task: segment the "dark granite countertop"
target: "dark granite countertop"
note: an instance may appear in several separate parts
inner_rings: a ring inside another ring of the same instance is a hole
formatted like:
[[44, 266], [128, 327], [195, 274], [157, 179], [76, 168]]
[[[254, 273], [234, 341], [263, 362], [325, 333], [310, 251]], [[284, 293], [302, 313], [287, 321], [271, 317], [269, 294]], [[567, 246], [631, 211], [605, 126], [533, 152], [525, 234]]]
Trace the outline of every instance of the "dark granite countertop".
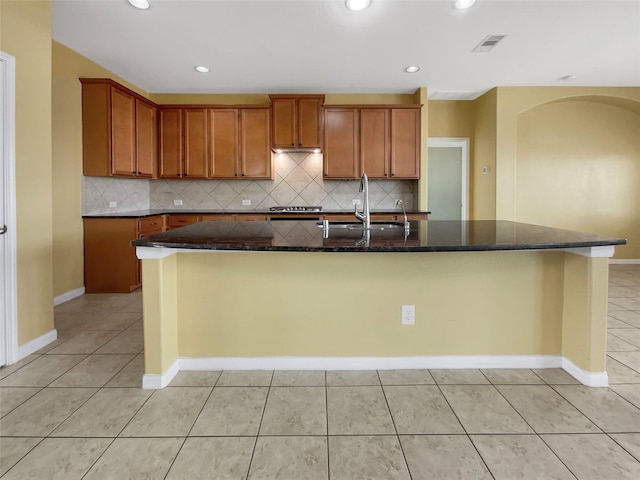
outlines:
[[363, 229], [329, 228], [328, 236], [323, 234], [323, 228], [315, 221], [309, 220], [234, 222], [204, 222], [132, 241], [133, 246], [160, 247], [211, 250], [280, 251], [316, 252], [433, 252], [552, 249], [588, 247], [625, 244], [627, 240], [554, 228], [508, 221], [430, 221], [410, 222], [410, 232], [406, 235], [403, 226], [370, 231], [369, 235], [363, 234]]
[[[152, 209], [148, 210], [142, 210], [97, 214], [83, 215], [82, 218], [141, 218], [158, 215], [169, 214], [193, 214], [197, 215], [218, 214], [236, 214], [240, 215], [245, 214], [280, 216], [285, 216], [290, 217], [298, 215], [316, 216], [332, 214], [353, 214], [352, 210], [323, 210], [320, 212], [274, 212], [267, 210], [254, 211], [252, 210], [200, 210], [182, 209], [178, 210], [160, 209]], [[396, 209], [384, 209], [380, 210], [371, 210], [371, 214], [401, 214], [403, 211]], [[407, 210], [407, 214], [429, 214], [429, 211], [411, 210]], [[359, 210], [363, 209], [360, 205]]]

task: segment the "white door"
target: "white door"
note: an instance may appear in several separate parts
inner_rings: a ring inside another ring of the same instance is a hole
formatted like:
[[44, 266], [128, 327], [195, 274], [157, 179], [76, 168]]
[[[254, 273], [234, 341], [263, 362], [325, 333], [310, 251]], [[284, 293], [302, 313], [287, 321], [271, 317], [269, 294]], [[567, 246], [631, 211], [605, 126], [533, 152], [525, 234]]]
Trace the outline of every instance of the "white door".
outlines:
[[15, 127], [15, 61], [13, 57], [0, 52], [0, 207], [0, 365], [10, 364], [18, 361], [17, 342], [17, 271], [15, 221], [15, 151], [14, 147]]
[[429, 220], [468, 220], [467, 198], [468, 184], [468, 139], [446, 138], [428, 138], [428, 187], [427, 206], [430, 213]]

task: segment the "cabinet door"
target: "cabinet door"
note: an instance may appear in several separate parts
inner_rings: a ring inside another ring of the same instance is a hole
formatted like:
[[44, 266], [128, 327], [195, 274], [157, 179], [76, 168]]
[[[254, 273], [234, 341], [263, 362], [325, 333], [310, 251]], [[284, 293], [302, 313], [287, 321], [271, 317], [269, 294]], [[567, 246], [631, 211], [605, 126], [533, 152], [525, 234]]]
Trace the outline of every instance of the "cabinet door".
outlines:
[[298, 137], [298, 146], [302, 148], [322, 148], [323, 119], [321, 107], [322, 102], [320, 98], [298, 98], [297, 103], [298, 123], [297, 127]]
[[159, 111], [159, 135], [160, 139], [159, 160], [159, 176], [163, 178], [174, 178], [182, 176], [182, 170], [183, 148], [182, 139], [183, 135], [182, 130], [182, 109], [163, 109]]
[[409, 109], [391, 109], [391, 177], [396, 178], [417, 179], [420, 175], [420, 110], [416, 108]]
[[360, 155], [362, 172], [367, 174], [369, 178], [385, 178], [389, 176], [390, 151], [389, 144], [389, 109], [385, 108], [377, 109], [360, 109]]
[[137, 165], [136, 172], [138, 176], [145, 177], [155, 177], [157, 160], [157, 129], [156, 108], [152, 105], [146, 103], [136, 98], [136, 155]]
[[269, 179], [273, 178], [270, 144], [270, 113], [269, 109], [258, 108], [254, 109], [241, 109], [240, 114], [241, 164], [241, 177], [246, 178], [252, 178]]
[[358, 110], [353, 108], [325, 108], [324, 121], [324, 178], [353, 179], [360, 177], [358, 165]]
[[296, 146], [296, 134], [295, 130], [296, 126], [295, 118], [296, 108], [296, 103], [294, 98], [274, 98], [272, 101], [273, 127], [273, 148], [290, 148]]
[[138, 237], [137, 224], [137, 219], [123, 219], [89, 218], [83, 220], [84, 228], [84, 281], [86, 293], [114, 293], [118, 292], [127, 293], [138, 287], [140, 283], [138, 269], [138, 261], [136, 257], [135, 248], [130, 245], [131, 240]]
[[238, 109], [211, 109], [209, 113], [210, 160], [209, 176], [213, 178], [234, 178], [238, 176], [239, 157], [238, 152], [238, 136], [239, 130]]
[[135, 175], [135, 98], [130, 95], [111, 86], [111, 118], [112, 126], [111, 130], [112, 150], [112, 158], [111, 173], [114, 175], [126, 175], [131, 176]]
[[111, 99], [110, 86], [107, 84], [82, 82], [82, 142], [83, 150], [83, 175], [90, 176], [103, 176], [107, 177], [111, 175], [111, 124], [110, 119]]
[[206, 178], [208, 162], [207, 143], [208, 130], [207, 123], [207, 109], [185, 109], [183, 114], [184, 118], [184, 165], [183, 176], [191, 178]]

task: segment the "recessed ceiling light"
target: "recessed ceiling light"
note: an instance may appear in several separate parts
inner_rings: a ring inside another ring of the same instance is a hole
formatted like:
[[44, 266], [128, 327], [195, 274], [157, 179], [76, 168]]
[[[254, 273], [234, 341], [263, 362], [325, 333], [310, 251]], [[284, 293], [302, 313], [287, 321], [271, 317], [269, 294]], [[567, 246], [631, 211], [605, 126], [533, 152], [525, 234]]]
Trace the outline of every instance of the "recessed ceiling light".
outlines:
[[354, 11], [360, 11], [365, 9], [370, 6], [371, 2], [371, 0], [346, 0], [346, 7], [351, 10]]
[[476, 0], [456, 0], [454, 4], [454, 8], [460, 10], [468, 9], [469, 8], [473, 6], [476, 2]]
[[148, 0], [128, 0], [129, 3], [134, 7], [140, 9], [147, 9], [151, 6]]
[[211, 70], [208, 67], [200, 65], [201, 66], [195, 66], [194, 68], [197, 72], [202, 73], [207, 73]]
[[415, 73], [419, 71], [420, 69], [420, 67], [416, 65], [410, 65], [412, 66], [408, 66], [403, 70], [407, 73]]
[[562, 76], [558, 79], [564, 81], [574, 80], [577, 77], [573, 74], [569, 74]]

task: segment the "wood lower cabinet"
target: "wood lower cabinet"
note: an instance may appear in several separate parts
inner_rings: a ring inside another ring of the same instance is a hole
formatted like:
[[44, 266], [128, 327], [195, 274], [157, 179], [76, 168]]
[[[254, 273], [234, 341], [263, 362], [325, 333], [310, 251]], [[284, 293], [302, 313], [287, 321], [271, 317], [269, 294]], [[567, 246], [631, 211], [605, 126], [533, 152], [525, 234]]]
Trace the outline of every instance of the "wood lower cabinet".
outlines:
[[156, 107], [137, 94], [108, 79], [80, 79], [82, 86], [82, 126], [83, 148], [83, 174], [89, 176], [145, 177], [151, 178], [156, 176], [157, 153], [156, 147], [157, 137]]
[[190, 225], [198, 222], [200, 217], [196, 214], [168, 214], [166, 220], [166, 230], [170, 230]]
[[84, 277], [86, 293], [128, 293], [141, 286], [140, 269], [140, 263], [136, 256], [134, 247], [129, 244], [134, 239], [162, 232], [164, 228], [164, 216], [155, 216], [140, 219], [132, 218], [84, 218]]
[[357, 179], [365, 172], [370, 179], [418, 179], [420, 175], [420, 106], [393, 107], [387, 106], [360, 106], [352, 108], [338, 107], [325, 107], [324, 179]]

